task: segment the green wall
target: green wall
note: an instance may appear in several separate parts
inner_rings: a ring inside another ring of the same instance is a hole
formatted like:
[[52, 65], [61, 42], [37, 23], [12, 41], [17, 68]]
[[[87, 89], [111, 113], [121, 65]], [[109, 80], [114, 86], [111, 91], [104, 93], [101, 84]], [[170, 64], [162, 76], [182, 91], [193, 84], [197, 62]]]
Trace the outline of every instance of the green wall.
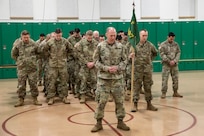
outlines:
[[[157, 49], [159, 44], [165, 40], [166, 40], [168, 32], [173, 31], [176, 35], [176, 40], [179, 44], [182, 52], [181, 55], [181, 60], [179, 66], [180, 70], [204, 70], [204, 52], [203, 54], [204, 48], [204, 42], [203, 38], [204, 28], [204, 21], [186, 21], [182, 22], [138, 22], [138, 29], [146, 29], [149, 31], [149, 35], [148, 40], [154, 44]], [[122, 30], [127, 31], [129, 26], [129, 22], [83, 22], [85, 23], [80, 22], [74, 23], [75, 22], [69, 23], [52, 23], [0, 23], [0, 66], [5, 65], [15, 65], [15, 61], [10, 58], [10, 53], [14, 40], [20, 36], [20, 32], [25, 29], [29, 31], [32, 39], [37, 40], [41, 32], [46, 34], [52, 32], [57, 28], [61, 28], [63, 31], [63, 37], [67, 38], [70, 30], [72, 30], [77, 27], [81, 29], [81, 33], [85, 33], [88, 29], [94, 30], [98, 30], [101, 34], [105, 34], [106, 28], [110, 26], [115, 27], [117, 31]], [[0, 67], [0, 78], [16, 78], [16, 68], [4, 68]], [[161, 57], [157, 56], [154, 62], [154, 72], [160, 72], [161, 70], [160, 58]]]

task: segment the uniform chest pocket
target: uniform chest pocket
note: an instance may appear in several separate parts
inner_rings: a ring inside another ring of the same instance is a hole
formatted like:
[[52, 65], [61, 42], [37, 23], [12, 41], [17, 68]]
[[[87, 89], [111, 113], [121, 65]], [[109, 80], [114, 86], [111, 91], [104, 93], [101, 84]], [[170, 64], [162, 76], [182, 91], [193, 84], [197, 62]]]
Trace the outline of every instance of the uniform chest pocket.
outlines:
[[115, 48], [115, 49], [113, 53], [114, 54], [116, 54], [114, 55], [118, 57], [121, 56], [123, 48], [122, 50], [122, 47], [119, 47]]

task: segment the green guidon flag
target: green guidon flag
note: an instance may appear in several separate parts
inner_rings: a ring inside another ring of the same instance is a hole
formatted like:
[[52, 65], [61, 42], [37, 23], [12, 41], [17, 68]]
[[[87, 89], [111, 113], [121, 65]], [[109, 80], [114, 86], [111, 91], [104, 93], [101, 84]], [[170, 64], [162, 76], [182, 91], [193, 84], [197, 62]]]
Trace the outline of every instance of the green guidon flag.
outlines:
[[[137, 43], [139, 43], [139, 39], [140, 41], [139, 37], [139, 33], [138, 29], [137, 22], [135, 14], [135, 8], [133, 8], [133, 12], [131, 20], [129, 29], [128, 30], [128, 37], [129, 41], [134, 48], [136, 47]], [[134, 7], [134, 4], [133, 5]]]

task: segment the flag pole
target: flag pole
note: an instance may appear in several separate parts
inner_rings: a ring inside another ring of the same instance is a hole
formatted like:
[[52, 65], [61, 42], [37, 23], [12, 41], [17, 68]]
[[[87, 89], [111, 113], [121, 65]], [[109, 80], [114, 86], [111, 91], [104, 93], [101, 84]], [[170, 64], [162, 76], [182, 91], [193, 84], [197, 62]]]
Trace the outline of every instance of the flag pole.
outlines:
[[[132, 63], [131, 70], [131, 108], [134, 107], [133, 97], [134, 91], [134, 59], [136, 58], [131, 58]], [[132, 50], [131, 53], [135, 53], [135, 50], [132, 46]], [[135, 9], [135, 7], [134, 0], [133, 0], [133, 4], [131, 5], [133, 5], [133, 9]], [[133, 111], [132, 108], [131, 111]], [[136, 40], [135, 38], [134, 40]], [[135, 42], [134, 41], [134, 43], [135, 43]]]
[[[131, 70], [131, 109], [134, 105], [133, 101], [134, 87], [134, 59], [136, 58], [131, 58], [132, 63]], [[131, 53], [135, 53], [135, 50], [132, 46], [132, 50]], [[132, 109], [131, 110], [132, 112]]]
[[[137, 21], [135, 13], [135, 5], [133, 0], [133, 8], [132, 17], [130, 22], [130, 26], [128, 30], [128, 34], [129, 42], [130, 42], [132, 46], [130, 50], [131, 55], [135, 54], [135, 50], [136, 46], [139, 42], [139, 34], [138, 30]], [[132, 108], [131, 111], [132, 112], [136, 112], [136, 111], [133, 101], [134, 97], [133, 99], [134, 95], [134, 62], [135, 58], [134, 56], [130, 56], [131, 62], [132, 62], [131, 71], [131, 97], [130, 95], [131, 99], [131, 104], [130, 104]]]

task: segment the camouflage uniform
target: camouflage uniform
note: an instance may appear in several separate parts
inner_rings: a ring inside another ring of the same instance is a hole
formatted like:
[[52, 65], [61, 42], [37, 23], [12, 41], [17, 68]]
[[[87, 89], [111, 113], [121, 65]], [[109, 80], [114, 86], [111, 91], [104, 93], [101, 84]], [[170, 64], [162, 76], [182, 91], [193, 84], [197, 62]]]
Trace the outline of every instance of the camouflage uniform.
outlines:
[[[127, 54], [126, 56], [124, 45], [123, 47], [121, 43], [116, 42], [112, 45], [109, 45], [107, 41], [102, 41], [97, 47], [94, 55], [94, 59], [96, 63], [95, 66], [96, 66], [98, 70], [97, 77], [97, 85], [96, 96], [96, 100], [98, 104], [95, 114], [95, 118], [98, 120], [104, 117], [104, 109], [108, 99], [110, 93], [112, 94], [115, 101], [116, 107], [116, 111], [115, 111], [117, 118], [122, 120], [125, 116], [125, 111], [123, 103], [124, 102], [124, 98], [123, 94], [124, 90], [123, 84], [124, 78], [123, 80], [123, 75], [127, 62]], [[118, 72], [113, 74], [108, 72], [108, 67], [110, 66], [118, 66]]]
[[[68, 74], [69, 76], [68, 83], [72, 85], [73, 92], [76, 94], [79, 93], [80, 89], [80, 83], [79, 74], [80, 66], [79, 61], [77, 56], [77, 52], [75, 49], [73, 50], [76, 55], [74, 56], [76, 57], [72, 56], [68, 56]], [[82, 37], [74, 37], [73, 35], [69, 37], [68, 40], [71, 44], [73, 48], [74, 46], [74, 45], [82, 39]]]
[[[131, 75], [132, 61], [131, 59], [128, 59], [128, 61], [126, 69], [126, 84], [127, 90], [131, 90]], [[132, 47], [130, 43], [129, 42], [125, 45], [127, 46], [128, 56], [130, 52], [130, 50], [131, 46]]]
[[[130, 97], [130, 87], [131, 89], [130, 84], [128, 87], [128, 81], [132, 81], [127, 79], [129, 78], [130, 80], [131, 76], [131, 72], [131, 71], [128, 71], [126, 70], [129, 68], [128, 65], [129, 61], [128, 60], [127, 65], [123, 74], [124, 74], [124, 90], [125, 98], [123, 98], [127, 101], [129, 101]], [[128, 41], [123, 39], [122, 41], [121, 39], [121, 44], [124, 46], [127, 57], [128, 59], [129, 54], [129, 50], [131, 46], [128, 45], [130, 45]], [[130, 72], [129, 74], [128, 72], [129, 72]]]
[[[44, 71], [43, 66], [43, 61], [41, 55], [41, 54], [37, 56], [37, 62], [38, 74], [38, 78], [39, 86], [41, 86], [42, 79], [42, 75]], [[37, 40], [36, 43], [39, 47], [40, 45], [43, 41]]]
[[18, 38], [14, 41], [13, 46], [13, 47], [19, 44], [20, 41], [21, 43], [21, 38]]
[[[125, 72], [125, 85], [127, 89], [127, 90], [131, 90], [131, 65], [132, 67], [131, 63], [132, 63], [131, 59], [128, 59], [128, 61]], [[122, 44], [125, 45], [126, 49], [127, 58], [129, 56], [130, 52], [130, 48], [132, 47], [130, 43], [128, 41], [124, 40], [122, 40]]]
[[143, 82], [145, 93], [145, 98], [147, 102], [152, 100], [151, 88], [152, 84], [152, 61], [157, 55], [157, 51], [153, 44], [151, 42], [147, 41], [144, 44], [138, 43], [135, 50], [135, 71], [134, 76], [135, 74], [134, 83], [134, 90], [135, 90], [134, 94], [133, 101], [137, 103], [140, 97], [139, 96], [142, 84]]
[[11, 54], [12, 57], [15, 61], [16, 59], [17, 70], [18, 68], [18, 74], [19, 88], [17, 92], [18, 93], [18, 97], [24, 99], [26, 95], [26, 81], [28, 77], [28, 82], [30, 86], [30, 91], [33, 98], [37, 98], [38, 94], [39, 94], [37, 86], [37, 54], [41, 53], [40, 52], [40, 50], [36, 44], [32, 39], [30, 39], [28, 44], [25, 44], [22, 40], [18, 42], [15, 42], [15, 44], [12, 49]]
[[[14, 41], [13, 46], [13, 47], [17, 45], [18, 45], [21, 40], [21, 38], [22, 37], [18, 38]], [[18, 83], [17, 88], [19, 88], [19, 80], [18, 78]], [[18, 68], [16, 69], [17, 75], [18, 77]]]
[[[42, 65], [44, 73], [43, 74], [43, 83], [44, 87], [43, 91], [45, 94], [46, 97], [48, 92], [47, 91], [49, 81], [48, 77], [49, 65], [48, 64], [49, 52], [44, 51], [41, 53], [42, 61], [43, 67]], [[40, 46], [44, 47], [47, 43], [47, 39], [46, 39], [40, 43]]]
[[75, 46], [77, 49], [79, 55], [78, 57], [80, 64], [81, 67], [79, 72], [79, 76], [81, 80], [80, 90], [80, 94], [83, 95], [89, 92], [90, 92], [91, 89], [95, 90], [96, 88], [96, 69], [95, 67], [91, 68], [91, 69], [87, 67], [87, 63], [89, 62], [93, 62], [93, 55], [94, 51], [96, 48], [98, 44], [99, 43], [95, 40], [93, 38], [91, 42], [87, 41], [87, 39], [82, 39], [82, 40], [75, 45]]
[[[67, 66], [68, 76], [67, 82], [69, 86], [69, 90], [70, 88], [72, 92], [71, 93], [75, 94], [75, 80], [76, 82], [75, 73], [75, 69], [76, 65], [75, 62], [76, 64], [75, 59], [73, 56], [68, 56], [67, 62]], [[75, 49], [72, 50], [75, 52]]]
[[[178, 44], [178, 43], [175, 42], [169, 43], [168, 40], [167, 40], [162, 43], [161, 44], [159, 48], [160, 55], [162, 60], [162, 90], [161, 88], [162, 93], [166, 93], [168, 88], [168, 82], [169, 74], [171, 74], [172, 78], [173, 91], [176, 92], [177, 92], [178, 88], [178, 75], [179, 71], [178, 66], [178, 62], [180, 58], [180, 48]], [[177, 65], [171, 66], [170, 66], [169, 62], [173, 60], [176, 64]]]
[[[68, 96], [67, 79], [68, 74], [67, 73], [67, 58], [68, 54], [72, 54], [72, 48], [70, 44], [66, 39], [62, 37], [61, 40], [58, 41], [53, 38], [48, 41], [46, 45], [43, 46], [43, 50], [47, 52], [49, 52], [49, 60], [48, 65], [49, 63], [49, 69], [48, 74], [49, 72], [48, 79], [49, 79], [48, 92], [47, 98], [50, 99], [55, 97], [56, 93], [56, 89], [55, 85], [58, 78], [60, 79], [61, 89], [62, 89], [61, 92], [64, 99]], [[50, 104], [52, 104], [51, 102]]]

